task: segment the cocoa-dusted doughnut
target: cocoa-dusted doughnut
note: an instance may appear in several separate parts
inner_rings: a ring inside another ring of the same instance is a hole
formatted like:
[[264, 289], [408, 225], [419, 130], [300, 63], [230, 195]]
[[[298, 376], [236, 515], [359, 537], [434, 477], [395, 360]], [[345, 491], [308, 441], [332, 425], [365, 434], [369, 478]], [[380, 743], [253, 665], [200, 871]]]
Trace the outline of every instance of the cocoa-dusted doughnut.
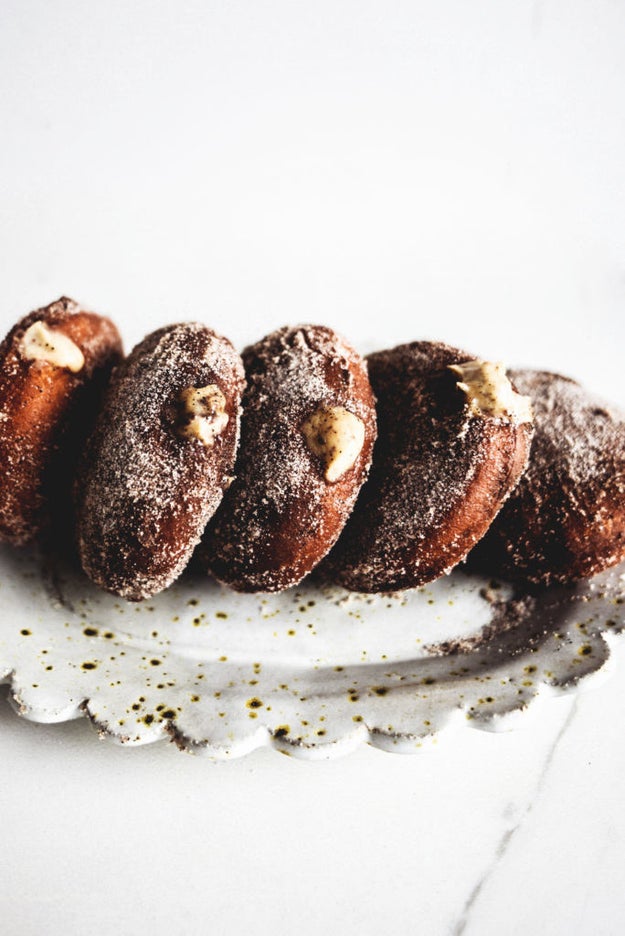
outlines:
[[98, 397], [114, 363], [122, 357], [121, 339], [115, 326], [109, 319], [84, 310], [74, 301], [64, 297], [50, 305], [30, 313], [13, 327], [0, 346], [0, 539], [21, 546], [36, 537], [49, 522], [52, 505], [67, 504], [76, 450], [93, 417]]
[[131, 601], [149, 597], [167, 587], [180, 574], [231, 480], [239, 434], [239, 404], [244, 381], [242, 362], [229, 341], [201, 324], [189, 323], [164, 327], [145, 338], [116, 370], [95, 429], [87, 448], [77, 486], [77, 541], [84, 570], [96, 584]]
[[535, 416], [535, 432], [528, 469], [486, 536], [470, 557], [471, 564], [500, 575], [540, 583], [563, 582], [593, 575], [625, 559], [625, 414], [589, 393], [575, 381], [556, 374], [530, 370], [513, 370], [510, 377], [520, 391], [531, 398]]
[[246, 350], [243, 355], [248, 380], [243, 402], [242, 440], [234, 480], [220, 510], [206, 531], [202, 551], [204, 560], [218, 579], [240, 591], [277, 591], [298, 583], [321, 559], [337, 539], [369, 469], [376, 429], [374, 400], [364, 364], [352, 347], [328, 327], [310, 325], [277, 330]]
[[326, 574], [349, 589], [366, 592], [385, 592], [425, 584], [456, 566], [483, 535], [525, 469], [532, 434], [530, 402], [514, 391], [501, 365], [471, 360], [468, 354], [440, 343], [414, 342], [368, 356], [370, 381], [378, 401], [378, 434], [371, 473], [343, 533], [324, 566]]

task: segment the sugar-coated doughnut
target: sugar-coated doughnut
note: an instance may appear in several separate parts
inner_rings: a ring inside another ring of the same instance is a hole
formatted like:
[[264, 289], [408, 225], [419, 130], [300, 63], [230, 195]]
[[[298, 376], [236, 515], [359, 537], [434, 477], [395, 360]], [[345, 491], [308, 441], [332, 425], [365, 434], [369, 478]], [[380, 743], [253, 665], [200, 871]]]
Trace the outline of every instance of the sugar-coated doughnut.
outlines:
[[485, 538], [470, 557], [471, 563], [493, 574], [540, 583], [563, 582], [593, 575], [625, 559], [625, 414], [588, 392], [575, 381], [552, 373], [529, 370], [511, 371], [511, 378], [520, 391], [531, 398], [535, 416], [535, 433], [527, 470]]
[[172, 583], [184, 568], [231, 480], [239, 434], [239, 409], [244, 376], [241, 360], [229, 341], [201, 324], [189, 323], [164, 327], [145, 338], [116, 370], [94, 433], [88, 445], [77, 487], [77, 541], [84, 570], [96, 584], [131, 601], [152, 596]]
[[279, 329], [245, 351], [243, 357], [248, 381], [243, 401], [242, 437], [235, 479], [204, 538], [202, 554], [215, 577], [240, 591], [277, 591], [296, 584], [323, 558], [340, 534], [369, 468], [375, 435], [375, 405], [366, 370], [361, 358], [347, 342], [327, 327], [312, 325]]
[[543, 587], [591, 576], [625, 560], [625, 414], [559, 374], [529, 370], [509, 370], [441, 343], [420, 341], [373, 353], [364, 362], [345, 340], [326, 326], [282, 327], [238, 355], [229, 341], [200, 323], [165, 326], [146, 337], [124, 361], [116, 325], [65, 297], [20, 319], [0, 345], [0, 541], [21, 545], [37, 539], [60, 551], [73, 530], [83, 568], [95, 584], [130, 601], [148, 598], [173, 583], [195, 552], [196, 566], [240, 592], [275, 592], [294, 585], [318, 566], [322, 577], [354, 591], [381, 593], [425, 585], [466, 559], [470, 569]]
[[343, 533], [324, 565], [325, 574], [349, 589], [366, 592], [384, 592], [422, 585], [442, 575], [462, 560], [487, 529], [526, 467], [532, 433], [529, 401], [514, 391], [501, 365], [472, 360], [468, 354], [440, 343], [416, 342], [370, 355], [367, 359], [371, 383], [378, 402], [378, 440], [374, 450], [372, 470]]
[[117, 330], [109, 319], [82, 309], [76, 302], [64, 297], [48, 306], [32, 312], [13, 327], [0, 346], [0, 539], [19, 545], [34, 539], [50, 521], [51, 504], [67, 503], [71, 486], [70, 477], [78, 446], [94, 416], [98, 397], [114, 363], [122, 356], [121, 340]]

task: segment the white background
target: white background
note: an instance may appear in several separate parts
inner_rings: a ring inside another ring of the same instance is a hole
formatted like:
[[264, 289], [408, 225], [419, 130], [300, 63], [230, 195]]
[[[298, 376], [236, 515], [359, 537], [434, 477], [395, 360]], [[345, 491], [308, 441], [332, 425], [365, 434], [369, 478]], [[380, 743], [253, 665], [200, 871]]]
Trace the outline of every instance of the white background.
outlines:
[[[0, 0], [0, 322], [3, 332], [24, 313], [65, 293], [116, 319], [129, 346], [159, 324], [199, 317], [242, 345], [287, 322], [322, 321], [344, 332], [362, 352], [423, 336], [446, 340], [480, 356], [560, 370], [622, 403], [625, 286], [625, 5], [619, 0], [534, 0], [530, 2], [340, 2], [59, 2]], [[553, 701], [513, 735], [454, 733], [423, 755], [404, 758], [364, 749], [341, 760], [307, 765], [265, 751], [223, 766], [181, 755], [169, 745], [126, 751], [98, 741], [87, 724], [35, 727], [0, 706], [0, 817], [5, 849], [0, 864], [0, 925], [6, 934], [261, 933], [621, 933], [625, 917], [624, 654], [609, 683], [576, 699]]]

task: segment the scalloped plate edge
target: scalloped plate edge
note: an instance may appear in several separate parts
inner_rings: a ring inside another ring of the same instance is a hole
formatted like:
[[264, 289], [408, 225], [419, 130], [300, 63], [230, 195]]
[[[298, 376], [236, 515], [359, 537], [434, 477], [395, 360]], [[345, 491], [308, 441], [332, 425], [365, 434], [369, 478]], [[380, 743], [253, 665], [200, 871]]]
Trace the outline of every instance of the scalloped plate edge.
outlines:
[[187, 737], [170, 721], [163, 721], [141, 737], [134, 737], [114, 731], [106, 724], [96, 718], [90, 710], [90, 699], [85, 699], [55, 712], [34, 709], [21, 702], [13, 671], [6, 674], [0, 684], [9, 686], [8, 702], [18, 717], [39, 724], [58, 724], [86, 717], [100, 738], [124, 747], [138, 747], [167, 740], [185, 753], [199, 755], [216, 762], [238, 759], [266, 746], [281, 754], [303, 760], [326, 760], [348, 755], [365, 743], [386, 753], [413, 754], [434, 747], [440, 737], [464, 726], [494, 733], [508, 732], [536, 721], [544, 707], [551, 700], [598, 688], [612, 677], [616, 668], [611, 645], [619, 639], [619, 633], [605, 633], [600, 636], [609, 651], [599, 667], [563, 684], [540, 681], [534, 695], [504, 712], [486, 713], [477, 717], [461, 706], [452, 708], [440, 728], [430, 733], [416, 734], [397, 733], [360, 723], [339, 739], [307, 743], [279, 736], [265, 725], [260, 724], [255, 732], [226, 747], [213, 745], [207, 740], [199, 743]]

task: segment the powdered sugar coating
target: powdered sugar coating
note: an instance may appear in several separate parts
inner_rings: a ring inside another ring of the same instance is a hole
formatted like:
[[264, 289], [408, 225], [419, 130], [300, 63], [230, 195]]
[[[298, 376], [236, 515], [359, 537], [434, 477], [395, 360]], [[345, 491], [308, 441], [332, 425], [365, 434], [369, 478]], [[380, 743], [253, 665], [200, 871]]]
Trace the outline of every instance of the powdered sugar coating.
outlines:
[[[77, 524], [79, 549], [84, 570], [100, 586], [132, 601], [148, 597], [167, 587], [181, 573], [231, 479], [239, 433], [239, 407], [244, 375], [241, 361], [230, 342], [199, 323], [186, 323], [162, 328], [146, 338], [116, 370], [98, 424], [87, 451], [77, 494]], [[215, 385], [224, 396], [227, 422], [210, 447], [200, 440], [182, 436], [178, 429], [181, 416], [179, 400], [184, 389]]]
[[531, 397], [535, 415], [536, 430], [527, 471], [486, 537], [471, 557], [471, 562], [495, 573], [542, 583], [574, 579], [593, 575], [625, 559], [625, 415], [610, 404], [592, 395], [574, 381], [556, 374], [529, 370], [514, 370], [509, 373], [519, 391]]
[[[84, 310], [73, 300], [63, 297], [48, 306], [34, 311], [17, 323], [0, 345], [0, 538], [20, 546], [37, 536], [50, 521], [50, 506], [70, 508], [67, 502], [70, 478], [77, 452], [94, 418], [100, 393], [113, 365], [122, 356], [121, 340], [116, 328], [109, 319]], [[40, 360], [29, 359], [23, 352], [22, 341], [24, 334], [38, 321], [73, 343], [84, 359], [83, 365], [77, 372]]]
[[329, 576], [349, 588], [360, 591], [390, 591], [422, 584], [446, 573], [466, 555], [473, 544], [482, 536], [520, 476], [527, 462], [531, 425], [515, 423], [507, 418], [474, 413], [467, 402], [448, 366], [473, 360], [467, 353], [440, 343], [416, 342], [368, 356], [370, 379], [378, 402], [378, 435], [370, 478], [361, 493], [352, 516], [324, 568]]
[[[221, 580], [243, 591], [276, 591], [297, 583], [320, 561], [338, 537], [368, 471], [375, 435], [374, 401], [364, 364], [353, 348], [332, 330], [318, 325], [279, 329], [242, 353], [248, 382], [243, 401], [242, 439], [235, 480], [204, 539], [204, 551], [213, 573]], [[343, 407], [359, 418], [365, 426], [365, 440], [356, 462], [332, 484], [326, 479], [324, 461], [307, 446], [302, 426], [319, 407]]]

